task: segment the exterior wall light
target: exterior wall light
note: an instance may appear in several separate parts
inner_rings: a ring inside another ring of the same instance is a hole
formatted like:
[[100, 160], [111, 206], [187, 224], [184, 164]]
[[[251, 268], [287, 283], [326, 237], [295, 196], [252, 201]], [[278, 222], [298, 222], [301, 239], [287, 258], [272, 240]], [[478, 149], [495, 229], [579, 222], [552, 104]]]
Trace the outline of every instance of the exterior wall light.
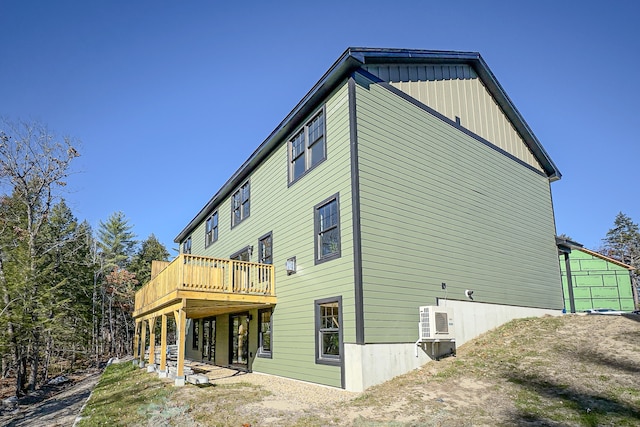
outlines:
[[296, 257], [292, 257], [287, 259], [286, 264], [287, 275], [291, 275], [296, 273]]

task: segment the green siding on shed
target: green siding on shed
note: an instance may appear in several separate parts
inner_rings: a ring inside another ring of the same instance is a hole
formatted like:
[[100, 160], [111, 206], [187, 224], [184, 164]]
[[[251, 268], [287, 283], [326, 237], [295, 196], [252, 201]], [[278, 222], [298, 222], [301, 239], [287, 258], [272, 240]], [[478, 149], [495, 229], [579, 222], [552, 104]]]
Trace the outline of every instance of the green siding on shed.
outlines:
[[[573, 249], [569, 255], [575, 308], [576, 312], [584, 311], [589, 309], [608, 308], [619, 310], [630, 311], [634, 309], [634, 301], [630, 274], [628, 269], [600, 257], [584, 252], [579, 249]], [[570, 312], [570, 300], [564, 254], [560, 254], [560, 263], [566, 312]]]
[[[417, 335], [418, 306], [435, 304], [437, 298], [464, 299], [464, 289], [473, 289], [476, 301], [554, 309], [562, 309], [559, 270], [554, 239], [555, 231], [548, 179], [462, 132], [382, 86], [359, 76], [356, 92], [359, 158], [365, 333], [365, 342], [405, 342], [415, 340]], [[441, 282], [447, 282], [447, 291], [441, 289]]]
[[[273, 232], [273, 263], [275, 267], [277, 305], [274, 309], [272, 341], [273, 349], [272, 359], [258, 358], [253, 359], [253, 369], [257, 371], [340, 387], [341, 376], [340, 367], [315, 364], [315, 339], [314, 300], [342, 295], [345, 342], [355, 340], [353, 280], [353, 255], [352, 232], [348, 96], [346, 83], [338, 89], [326, 102], [326, 125], [327, 159], [295, 183], [288, 187], [287, 160], [287, 145], [285, 140], [251, 175], [251, 208], [249, 217], [231, 230], [231, 202], [228, 197], [218, 205], [220, 230], [218, 240], [208, 247], [204, 248], [205, 223], [199, 224], [192, 233], [192, 254], [227, 258], [233, 253], [247, 246], [254, 246], [251, 261], [258, 261], [258, 238], [269, 232]], [[341, 258], [314, 266], [314, 206], [337, 192], [340, 198]], [[297, 260], [298, 273], [288, 276], [285, 267], [286, 259], [294, 256]], [[250, 331], [257, 333], [257, 325]]]

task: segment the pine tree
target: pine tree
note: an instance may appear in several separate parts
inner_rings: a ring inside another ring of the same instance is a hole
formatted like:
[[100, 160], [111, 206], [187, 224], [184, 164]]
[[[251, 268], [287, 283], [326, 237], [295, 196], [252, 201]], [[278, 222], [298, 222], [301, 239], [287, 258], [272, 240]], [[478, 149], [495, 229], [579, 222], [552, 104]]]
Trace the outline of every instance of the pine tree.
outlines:
[[44, 358], [44, 377], [46, 378], [51, 359], [69, 360], [73, 367], [78, 351], [86, 352], [89, 348], [91, 337], [91, 314], [93, 275], [93, 268], [90, 251], [91, 241], [91, 230], [86, 223], [80, 225], [66, 204], [62, 201], [53, 208], [45, 234], [46, 240], [45, 244], [51, 248], [42, 258], [41, 265], [47, 291], [42, 302], [45, 343]]
[[[100, 314], [101, 320], [100, 328], [101, 332], [101, 341], [107, 346], [106, 351], [110, 354], [119, 355], [130, 350], [130, 346], [123, 345], [121, 337], [129, 335], [129, 325], [134, 323], [131, 320], [132, 310], [128, 309], [126, 304], [120, 304], [116, 300], [120, 290], [114, 283], [121, 283], [113, 277], [127, 277], [126, 286], [131, 283], [128, 268], [136, 245], [135, 234], [131, 231], [133, 227], [128, 222], [123, 212], [114, 212], [106, 222], [100, 222], [98, 232], [98, 243], [104, 264], [101, 291], [101, 310]], [[121, 327], [125, 328], [123, 334], [119, 333]]]
[[619, 212], [614, 221], [614, 227], [608, 231], [606, 236], [603, 240], [604, 246], [602, 252], [609, 256], [634, 267], [634, 269], [631, 274], [632, 286], [636, 307], [640, 306], [640, 233], [638, 225], [628, 216], [621, 212]]
[[604, 250], [608, 256], [617, 259], [638, 269], [640, 266], [640, 233], [638, 225], [632, 221], [630, 217], [621, 212], [619, 212], [614, 221], [614, 227], [609, 230], [606, 236], [603, 240], [604, 246]]
[[129, 269], [136, 277], [140, 286], [145, 284], [151, 279], [151, 265], [153, 260], [162, 261], [168, 261], [169, 257], [169, 253], [164, 245], [156, 238], [154, 234], [152, 234], [144, 241], [143, 241], [139, 250], [134, 256]]
[[102, 252], [104, 259], [105, 270], [108, 272], [112, 270], [116, 267], [121, 268], [127, 268], [137, 243], [135, 234], [131, 231], [133, 227], [128, 222], [123, 212], [119, 211], [110, 215], [106, 222], [100, 221], [98, 231], [98, 244]]

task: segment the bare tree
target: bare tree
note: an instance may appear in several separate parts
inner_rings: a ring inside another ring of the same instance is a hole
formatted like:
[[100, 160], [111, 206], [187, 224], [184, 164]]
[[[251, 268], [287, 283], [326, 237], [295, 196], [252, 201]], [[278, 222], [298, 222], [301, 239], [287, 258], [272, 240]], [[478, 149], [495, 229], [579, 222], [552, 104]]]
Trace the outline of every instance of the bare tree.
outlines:
[[[7, 223], [2, 226], [11, 227], [17, 239], [15, 243], [23, 246], [25, 263], [22, 278], [22, 286], [13, 288], [7, 285], [7, 280], [0, 280], [2, 299], [6, 303], [5, 310], [10, 313], [14, 310], [11, 301], [19, 301], [21, 309], [30, 320], [28, 328], [20, 328], [20, 337], [16, 336], [17, 332], [16, 325], [9, 321], [7, 327], [7, 332], [17, 370], [16, 393], [21, 394], [27, 374], [27, 363], [31, 364], [28, 382], [29, 389], [35, 388], [39, 365], [40, 346], [42, 342], [39, 324], [38, 297], [40, 286], [37, 268], [38, 258], [50, 248], [39, 247], [39, 238], [52, 208], [60, 194], [60, 189], [66, 185], [71, 161], [80, 155], [73, 146], [70, 138], [60, 138], [50, 132], [44, 124], [30, 122], [15, 122], [0, 118], [0, 188], [12, 197], [18, 212], [18, 219], [14, 224]], [[7, 248], [0, 248], [1, 257], [8, 255]]]

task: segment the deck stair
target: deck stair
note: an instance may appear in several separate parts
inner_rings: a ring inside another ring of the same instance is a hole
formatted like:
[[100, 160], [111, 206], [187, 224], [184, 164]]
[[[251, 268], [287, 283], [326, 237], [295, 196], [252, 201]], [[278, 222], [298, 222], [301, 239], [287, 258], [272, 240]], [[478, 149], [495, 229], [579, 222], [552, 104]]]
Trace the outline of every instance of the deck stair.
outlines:
[[[167, 361], [177, 361], [178, 351], [177, 345], [167, 345]], [[155, 362], [157, 365], [160, 361], [160, 345], [156, 345], [154, 353], [155, 355]], [[149, 349], [148, 346], [145, 350], [145, 360], [149, 361]]]

